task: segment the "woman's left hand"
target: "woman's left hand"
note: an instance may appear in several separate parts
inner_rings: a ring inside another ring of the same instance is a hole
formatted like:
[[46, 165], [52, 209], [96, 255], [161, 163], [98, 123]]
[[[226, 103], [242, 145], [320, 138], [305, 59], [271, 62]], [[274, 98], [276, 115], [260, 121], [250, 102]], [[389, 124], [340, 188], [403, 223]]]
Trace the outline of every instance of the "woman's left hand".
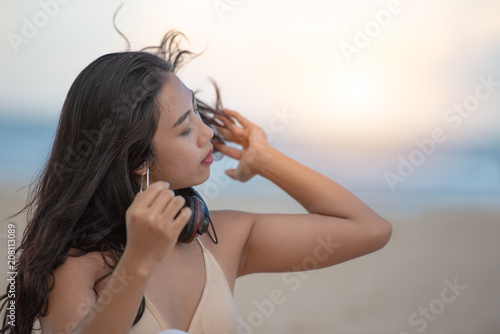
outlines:
[[[236, 111], [225, 109], [224, 111], [230, 118], [220, 116], [216, 116], [225, 126], [217, 126], [217, 130], [221, 133], [226, 140], [241, 145], [241, 149], [234, 148], [218, 142], [212, 141], [215, 149], [228, 156], [239, 161], [237, 168], [226, 170], [226, 174], [232, 178], [242, 182], [246, 182], [258, 173], [258, 156], [269, 145], [264, 130], [244, 117]], [[231, 118], [233, 118], [241, 125], [239, 125]]]

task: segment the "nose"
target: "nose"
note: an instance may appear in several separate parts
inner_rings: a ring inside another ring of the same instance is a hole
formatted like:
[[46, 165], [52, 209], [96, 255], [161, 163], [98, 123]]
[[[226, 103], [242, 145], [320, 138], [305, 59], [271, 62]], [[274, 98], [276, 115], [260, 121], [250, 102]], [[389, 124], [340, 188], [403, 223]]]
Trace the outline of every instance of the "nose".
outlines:
[[213, 138], [214, 134], [214, 133], [213, 129], [200, 120], [201, 126], [201, 134], [199, 137], [199, 144], [200, 146], [204, 146], [209, 140]]

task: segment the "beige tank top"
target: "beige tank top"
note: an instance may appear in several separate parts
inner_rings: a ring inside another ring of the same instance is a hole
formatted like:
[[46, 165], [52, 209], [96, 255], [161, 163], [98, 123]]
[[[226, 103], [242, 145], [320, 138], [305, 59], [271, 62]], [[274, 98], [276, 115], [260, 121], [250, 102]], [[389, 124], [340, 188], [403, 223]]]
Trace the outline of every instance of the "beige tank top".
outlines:
[[[202, 249], [206, 272], [206, 278], [205, 285], [200, 302], [195, 312], [188, 330], [190, 334], [233, 334], [242, 332], [241, 320], [232, 295], [229, 285], [223, 272], [216, 260], [209, 250], [205, 248], [201, 241], [198, 237], [197, 240]], [[142, 317], [138, 323], [131, 328], [130, 334], [155, 334], [168, 328], [154, 306], [145, 298], [145, 310]]]

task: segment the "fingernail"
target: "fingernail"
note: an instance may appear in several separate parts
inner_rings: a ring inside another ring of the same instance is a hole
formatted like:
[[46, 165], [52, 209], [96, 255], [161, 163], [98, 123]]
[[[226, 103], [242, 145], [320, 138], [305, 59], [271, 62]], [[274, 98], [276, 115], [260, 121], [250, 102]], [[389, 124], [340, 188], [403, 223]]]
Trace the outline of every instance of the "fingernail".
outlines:
[[170, 186], [169, 182], [165, 182], [166, 186], [169, 187]]

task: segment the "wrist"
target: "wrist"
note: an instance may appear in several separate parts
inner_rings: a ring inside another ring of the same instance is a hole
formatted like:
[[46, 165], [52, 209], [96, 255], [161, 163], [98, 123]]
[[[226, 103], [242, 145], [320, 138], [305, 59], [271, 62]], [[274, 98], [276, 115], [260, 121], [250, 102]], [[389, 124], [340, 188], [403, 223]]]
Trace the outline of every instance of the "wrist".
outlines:
[[116, 269], [120, 268], [122, 270], [128, 274], [138, 278], [147, 280], [151, 274], [154, 269], [154, 265], [149, 263], [143, 259], [139, 258], [133, 254], [125, 248], [124, 252], [118, 264]]
[[257, 149], [251, 161], [250, 166], [253, 172], [261, 176], [265, 177], [269, 170], [273, 168], [270, 166], [272, 166], [280, 153], [278, 150], [269, 145], [263, 145]]

